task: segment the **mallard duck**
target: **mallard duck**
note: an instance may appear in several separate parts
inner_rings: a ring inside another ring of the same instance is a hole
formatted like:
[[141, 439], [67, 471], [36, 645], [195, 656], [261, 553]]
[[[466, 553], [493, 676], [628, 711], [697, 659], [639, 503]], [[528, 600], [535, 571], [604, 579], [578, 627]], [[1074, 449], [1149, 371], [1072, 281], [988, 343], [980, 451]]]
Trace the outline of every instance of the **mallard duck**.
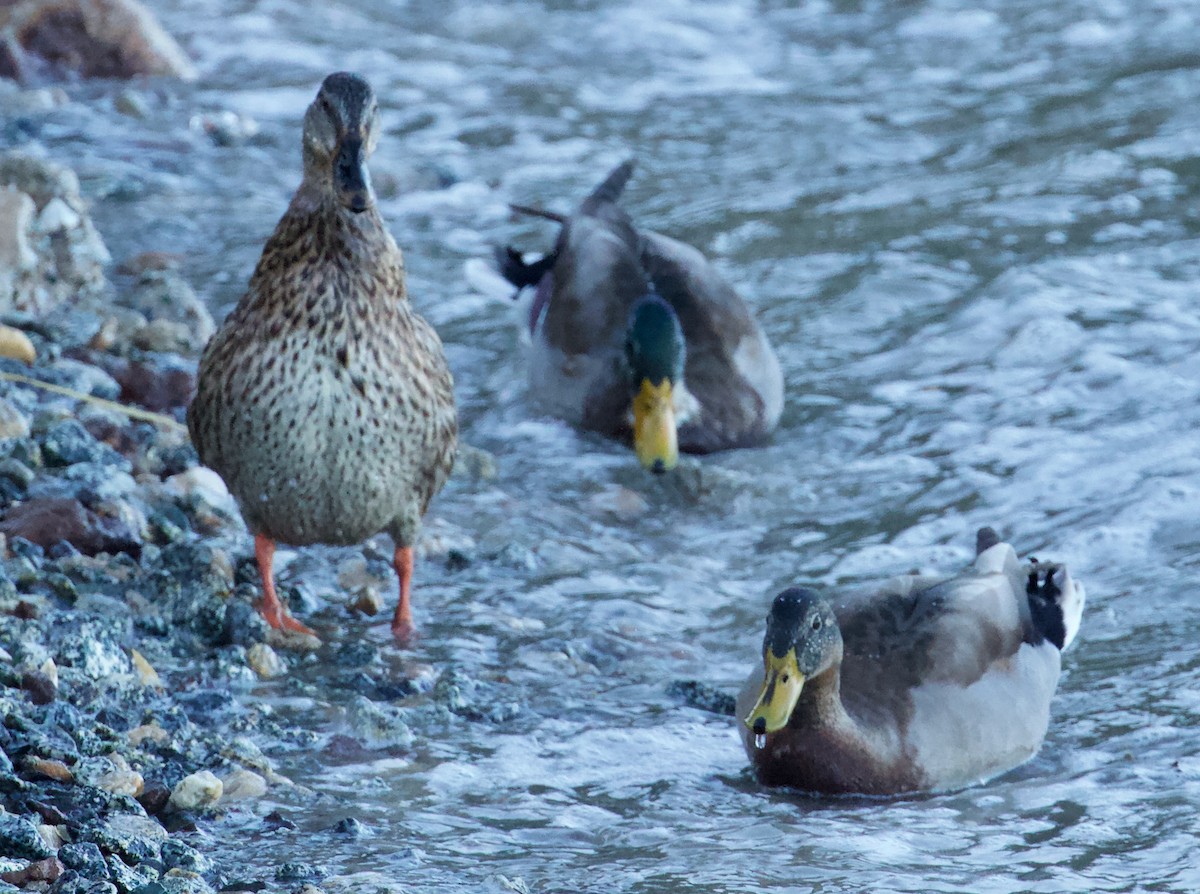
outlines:
[[762, 661], [741, 692], [737, 706], [745, 748], [760, 782], [826, 793], [888, 794], [955, 789], [988, 779], [1027, 760], [1037, 751], [1048, 727], [1050, 704], [1060, 672], [1060, 653], [1072, 642], [1081, 620], [1085, 591], [1060, 563], [1019, 562], [1013, 548], [988, 527], [977, 535], [977, 557], [970, 572], [951, 578], [908, 576], [892, 579], [873, 592], [827, 600], [808, 588], [790, 588], [777, 595], [768, 614]]
[[582, 428], [632, 440], [641, 465], [659, 473], [675, 467], [679, 452], [704, 453], [762, 443], [777, 424], [783, 407], [783, 379], [775, 352], [742, 299], [698, 250], [661, 234], [636, 229], [628, 215], [616, 204], [634, 169], [631, 160], [615, 168], [569, 218], [517, 206], [513, 208], [549, 216], [562, 224], [552, 253], [529, 265], [512, 246], [499, 253], [500, 271], [513, 285], [537, 287], [528, 323], [532, 340], [529, 390], [548, 412]]
[[408, 303], [402, 255], [379, 215], [366, 166], [380, 131], [376, 98], [367, 81], [350, 73], [335, 73], [326, 78], [305, 116], [303, 131], [303, 180], [265, 248], [241, 301], [206, 347], [199, 364], [196, 396], [188, 411], [188, 425], [201, 462], [222, 475], [254, 536], [263, 589], [262, 614], [272, 627], [311, 633], [278, 599], [271, 574], [275, 543], [354, 545], [382, 531], [393, 537], [400, 599], [391, 625], [402, 641], [414, 632], [410, 596], [414, 541], [424, 512], [447, 478], [455, 456], [457, 427], [451, 377], [439, 337]]

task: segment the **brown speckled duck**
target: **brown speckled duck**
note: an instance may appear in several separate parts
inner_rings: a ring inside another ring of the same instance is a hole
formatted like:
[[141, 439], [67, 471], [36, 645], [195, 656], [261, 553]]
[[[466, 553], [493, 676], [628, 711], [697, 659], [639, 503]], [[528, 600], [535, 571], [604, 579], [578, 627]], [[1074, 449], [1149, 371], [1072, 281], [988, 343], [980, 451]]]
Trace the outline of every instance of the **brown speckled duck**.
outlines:
[[451, 377], [439, 337], [408, 303], [402, 255], [378, 213], [366, 166], [379, 135], [377, 102], [369, 85], [355, 74], [337, 73], [327, 76], [303, 121], [303, 181], [266, 245], [243, 298], [207, 346], [200, 361], [196, 396], [188, 411], [188, 427], [202, 463], [221, 474], [253, 534], [263, 586], [262, 614], [272, 626], [311, 634], [278, 599], [271, 574], [275, 543], [354, 545], [382, 531], [394, 538], [400, 599], [391, 628], [405, 642], [414, 631], [410, 600], [412, 548], [425, 509], [448, 477], [455, 456], [457, 427]]
[[1032, 757], [1048, 728], [1050, 704], [1060, 672], [1060, 655], [1077, 633], [1085, 600], [1084, 588], [1058, 563], [1019, 562], [1014, 549], [988, 527], [977, 534], [977, 559], [969, 572], [952, 578], [905, 576], [888, 581], [877, 589], [826, 601], [809, 588], [791, 588], [777, 595], [768, 616], [762, 659], [739, 696], [737, 708], [745, 748], [760, 782], [826, 793], [891, 794], [952, 789], [983, 781]]
[[536, 286], [529, 322], [531, 341], [529, 384], [531, 395], [550, 413], [585, 429], [632, 440], [640, 463], [651, 471], [664, 472], [675, 466], [679, 452], [702, 453], [761, 444], [777, 425], [783, 408], [783, 377], [775, 353], [745, 302], [698, 249], [650, 230], [639, 230], [617, 202], [633, 171], [632, 161], [617, 166], [569, 218], [514, 205], [515, 209], [557, 219], [562, 225], [554, 251], [530, 265], [512, 247], [498, 254], [501, 273], [517, 287]]

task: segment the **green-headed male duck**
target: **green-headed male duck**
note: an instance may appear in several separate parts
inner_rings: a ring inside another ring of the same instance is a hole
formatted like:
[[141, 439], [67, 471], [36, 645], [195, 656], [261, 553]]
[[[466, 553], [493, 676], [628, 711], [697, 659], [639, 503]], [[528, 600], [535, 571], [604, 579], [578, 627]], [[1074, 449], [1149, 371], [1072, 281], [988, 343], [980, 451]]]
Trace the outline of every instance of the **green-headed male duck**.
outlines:
[[632, 440], [641, 465], [658, 473], [675, 467], [679, 452], [704, 453], [762, 443], [778, 423], [783, 404], [783, 379], [775, 353], [744, 301], [698, 250], [661, 234], [635, 228], [628, 214], [616, 204], [632, 173], [632, 161], [615, 168], [569, 218], [537, 211], [562, 223], [553, 252], [527, 265], [512, 247], [500, 253], [500, 271], [514, 286], [536, 286], [528, 322], [532, 344], [529, 372], [529, 391], [547, 411], [585, 429]]
[[761, 661], [739, 696], [737, 710], [746, 752], [760, 782], [818, 792], [880, 795], [953, 789], [984, 781], [1027, 760], [1036, 753], [1048, 728], [1050, 704], [1060, 672], [1060, 654], [1076, 636], [1086, 593], [1059, 563], [1019, 562], [1014, 549], [986, 527], [977, 535], [977, 558], [971, 571], [949, 579], [906, 575], [886, 582], [873, 591], [827, 600], [808, 588], [791, 588], [776, 596], [768, 616]]
[[303, 131], [304, 178], [264, 250], [244, 296], [205, 349], [198, 370], [197, 394], [188, 411], [188, 425], [201, 461], [223, 477], [254, 537], [263, 590], [262, 614], [273, 627], [311, 633], [277, 597], [271, 570], [275, 544], [356, 544], [382, 531], [393, 537], [400, 598], [391, 626], [398, 639], [405, 642], [414, 631], [410, 600], [414, 543], [423, 513], [450, 473], [455, 453], [457, 426], [451, 376], [437, 332], [413, 311], [407, 297], [402, 255], [379, 214], [366, 166], [381, 131], [375, 94], [365, 80], [351, 73], [328, 75], [305, 116]]

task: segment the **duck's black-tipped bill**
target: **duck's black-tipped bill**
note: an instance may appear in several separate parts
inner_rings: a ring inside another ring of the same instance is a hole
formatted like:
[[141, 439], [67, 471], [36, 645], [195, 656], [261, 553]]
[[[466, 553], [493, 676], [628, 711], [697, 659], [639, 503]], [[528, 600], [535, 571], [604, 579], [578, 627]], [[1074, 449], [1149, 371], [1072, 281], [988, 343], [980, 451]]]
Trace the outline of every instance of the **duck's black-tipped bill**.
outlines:
[[334, 166], [334, 176], [335, 184], [341, 203], [353, 212], [360, 213], [368, 209], [374, 201], [367, 169], [363, 140], [358, 137], [346, 137], [340, 144]]
[[799, 670], [795, 648], [790, 650], [783, 656], [777, 655], [768, 647], [764, 655], [764, 682], [758, 698], [750, 713], [743, 719], [743, 723], [756, 735], [762, 735], [779, 730], [786, 726], [802, 692], [806, 678]]
[[678, 461], [677, 431], [672, 396], [672, 386], [670, 380], [664, 379], [658, 385], [644, 379], [633, 402], [634, 428], [634, 448], [643, 467], [655, 473], [664, 473], [674, 468]]

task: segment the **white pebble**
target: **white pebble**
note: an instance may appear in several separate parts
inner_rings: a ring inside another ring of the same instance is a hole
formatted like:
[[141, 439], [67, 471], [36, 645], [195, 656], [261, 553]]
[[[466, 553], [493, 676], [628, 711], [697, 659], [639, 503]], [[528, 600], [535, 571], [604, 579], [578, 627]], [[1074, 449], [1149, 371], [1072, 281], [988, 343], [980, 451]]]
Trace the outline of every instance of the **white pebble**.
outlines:
[[286, 663], [270, 645], [260, 642], [253, 645], [247, 650], [247, 663], [261, 679], [272, 679], [286, 673], [287, 669]]
[[204, 770], [185, 777], [173, 789], [168, 802], [169, 806], [177, 810], [192, 810], [201, 809], [214, 805], [223, 795], [223, 782], [210, 771]]

